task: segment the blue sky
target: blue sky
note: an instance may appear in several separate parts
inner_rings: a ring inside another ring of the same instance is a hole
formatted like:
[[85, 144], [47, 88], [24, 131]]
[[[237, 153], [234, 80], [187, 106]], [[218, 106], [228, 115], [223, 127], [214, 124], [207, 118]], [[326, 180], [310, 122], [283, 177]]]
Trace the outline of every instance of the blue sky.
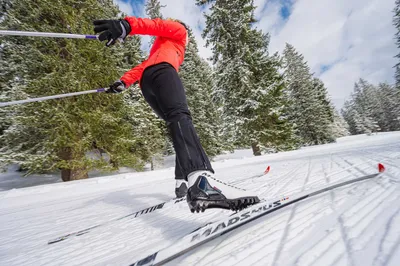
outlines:
[[143, 9], [143, 7], [146, 1], [144, 0], [126, 0], [123, 2], [130, 3], [133, 8], [133, 15], [138, 16], [140, 16]]
[[144, 15], [143, 14], [143, 8], [146, 1], [144, 0], [114, 0], [120, 7], [120, 9], [129, 15], [140, 16]]
[[[270, 52], [282, 52], [286, 43], [292, 44], [304, 56], [315, 75], [323, 80], [335, 105], [340, 108], [353, 90], [354, 83], [360, 78], [364, 78], [372, 83], [387, 82], [393, 83], [395, 56], [398, 52], [394, 42], [395, 30], [392, 23], [394, 0], [253, 0], [257, 8], [256, 17], [259, 21], [254, 25], [260, 29], [271, 34]], [[203, 8], [196, 6], [194, 0], [160, 0], [161, 4], [167, 6], [162, 10], [164, 17], [174, 17], [186, 22], [193, 30], [199, 46], [199, 54], [206, 59], [212, 52], [205, 46], [205, 42], [200, 35], [205, 23], [203, 12], [209, 12], [209, 7]], [[130, 15], [144, 16], [144, 6], [145, 0], [114, 0], [122, 10]], [[149, 38], [145, 36], [143, 48], [148, 49], [147, 41]]]

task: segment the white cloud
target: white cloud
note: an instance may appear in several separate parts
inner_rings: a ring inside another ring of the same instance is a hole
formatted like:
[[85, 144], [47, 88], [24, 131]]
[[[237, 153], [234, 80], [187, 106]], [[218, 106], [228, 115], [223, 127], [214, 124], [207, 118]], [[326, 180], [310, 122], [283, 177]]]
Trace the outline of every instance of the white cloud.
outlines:
[[[165, 18], [169, 17], [178, 19], [182, 21], [189, 26], [192, 30], [196, 39], [197, 43], [199, 47], [199, 55], [206, 59], [212, 55], [211, 49], [205, 47], [205, 40], [201, 37], [202, 31], [205, 26], [205, 17], [203, 16], [203, 12], [207, 12], [209, 8], [201, 8], [195, 5], [195, 1], [179, 0], [160, 0], [161, 6], [166, 6], [160, 10]], [[143, 5], [138, 6], [138, 4], [128, 4], [120, 0], [113, 0], [119, 6], [121, 10], [129, 15], [136, 15], [142, 17], [147, 17], [145, 13], [145, 6]], [[142, 36], [142, 49], [148, 51], [149, 51], [149, 46], [150, 36]]]
[[[394, 0], [272, 0], [255, 0], [254, 2], [257, 7], [255, 14], [259, 21], [255, 26], [271, 34], [270, 52], [282, 52], [286, 42], [291, 43], [299, 52], [303, 54], [313, 72], [324, 81], [336, 106], [340, 108], [345, 100], [353, 90], [354, 83], [360, 78], [364, 78], [374, 84], [385, 81], [393, 82], [395, 60], [394, 55], [398, 53], [394, 40], [395, 30], [392, 23]], [[195, 5], [195, 1], [179, 0], [160, 0], [161, 4], [167, 6], [161, 10], [164, 16], [180, 19], [191, 27], [198, 43], [200, 55], [204, 58], [210, 57], [212, 53], [210, 49], [205, 47], [205, 40], [200, 36], [206, 24], [203, 12], [209, 12], [209, 8], [201, 8]], [[130, 14], [137, 13], [144, 14], [144, 6], [140, 7], [135, 4], [134, 8], [128, 6], [120, 0], [114, 0], [124, 12]], [[285, 19], [281, 15], [282, 5], [292, 2], [290, 17]], [[143, 39], [143, 48], [148, 50], [147, 39]]]
[[167, 18], [169, 17], [178, 19], [182, 21], [189, 26], [192, 30], [195, 36], [197, 43], [199, 47], [199, 52], [202, 57], [206, 59], [210, 57], [212, 54], [211, 50], [205, 46], [205, 40], [201, 37], [202, 31], [205, 26], [205, 18], [202, 12], [207, 12], [209, 8], [205, 8], [203, 11], [201, 7], [195, 5], [195, 1], [179, 0], [173, 0], [175, 1], [167, 0], [160, 0], [161, 5], [167, 6], [164, 8], [162, 8], [162, 14]]
[[129, 15], [133, 15], [133, 6], [131, 4], [123, 2], [122, 0], [113, 0], [114, 3], [119, 6], [119, 9], [124, 13]]
[[270, 2], [265, 3], [265, 0], [259, 0], [256, 2], [261, 2], [257, 6], [257, 8], [255, 14], [259, 22], [255, 25], [261, 29], [265, 32], [274, 33], [271, 31], [277, 31], [279, 26], [280, 27], [282, 26], [283, 20], [280, 15], [279, 11], [281, 6], [279, 2], [274, 2], [268, 1]]
[[[303, 54], [313, 72], [324, 81], [335, 104], [340, 108], [345, 100], [353, 90], [354, 83], [360, 78], [364, 78], [373, 83], [377, 83], [385, 81], [393, 82], [394, 69], [392, 67], [395, 63], [394, 55], [397, 53], [394, 41], [395, 30], [392, 24], [394, 1], [388, 0], [305, 0], [297, 0], [293, 5], [291, 15], [287, 21], [283, 20], [279, 13], [282, 2], [276, 1], [269, 1], [266, 8], [261, 12], [258, 10], [261, 19], [257, 26], [267, 32], [271, 32], [271, 39], [270, 52], [282, 51], [286, 42], [293, 44], [297, 50]], [[327, 68], [326, 72], [320, 71], [323, 67]]]
[[[139, 17], [145, 17], [145, 6], [138, 2], [125, 2], [121, 0], [113, 0], [115, 4], [117, 4], [122, 12], [128, 15], [128, 16], [132, 16], [135, 15]], [[141, 49], [147, 51], [149, 51], [149, 45], [150, 37], [148, 36], [141, 36]]]

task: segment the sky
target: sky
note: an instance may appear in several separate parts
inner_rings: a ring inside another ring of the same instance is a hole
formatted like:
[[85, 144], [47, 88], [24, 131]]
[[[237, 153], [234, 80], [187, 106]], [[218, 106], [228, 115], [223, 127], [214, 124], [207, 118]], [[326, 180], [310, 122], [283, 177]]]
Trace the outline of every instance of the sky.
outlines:
[[[337, 108], [341, 108], [352, 92], [356, 81], [362, 78], [374, 84], [385, 82], [394, 83], [394, 66], [396, 62], [395, 56], [398, 52], [394, 41], [395, 29], [392, 23], [394, 4], [395, 0], [267, 0], [255, 0], [257, 22], [255, 26], [265, 32], [270, 33], [271, 37], [269, 51], [282, 53], [286, 43], [292, 44], [299, 52], [303, 54], [314, 75], [322, 80], [328, 89], [331, 99]], [[211, 50], [205, 46], [205, 40], [202, 39], [201, 34], [205, 26], [205, 19], [203, 14], [209, 12], [209, 7], [203, 8], [196, 6], [194, 0], [160, 0], [161, 4], [166, 6], [162, 9], [163, 16], [177, 18], [183, 21], [192, 28], [199, 46], [199, 53], [204, 58], [211, 57]], [[129, 15], [145, 17], [144, 0], [114, 0], [119, 6], [121, 10]], [[148, 37], [145, 37], [142, 49], [148, 49]]]

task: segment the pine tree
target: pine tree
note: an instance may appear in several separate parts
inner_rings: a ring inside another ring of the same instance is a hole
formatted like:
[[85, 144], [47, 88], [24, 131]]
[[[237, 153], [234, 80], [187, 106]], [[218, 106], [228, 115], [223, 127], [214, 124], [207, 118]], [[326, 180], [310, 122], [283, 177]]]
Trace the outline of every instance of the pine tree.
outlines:
[[[386, 109], [386, 113], [387, 113], [391, 122], [390, 127], [389, 125], [390, 130], [400, 130], [399, 119], [400, 121], [400, 62], [395, 65], [395, 86], [393, 86], [389, 93], [387, 85], [383, 89], [385, 90], [384, 94], [390, 94], [392, 98], [390, 100], [388, 97], [389, 106], [394, 109]], [[395, 35], [396, 43], [397, 46], [400, 50], [400, 0], [396, 0], [395, 3], [393, 23], [397, 31]], [[396, 56], [400, 61], [400, 52]]]
[[354, 92], [351, 96], [350, 100], [346, 102], [342, 111], [345, 119], [350, 127], [350, 132], [353, 134], [361, 134], [365, 133], [369, 134], [373, 132], [382, 131], [392, 131], [400, 129], [400, 100], [398, 91], [396, 87], [385, 83], [382, 83], [377, 86], [372, 85], [365, 80], [361, 79], [354, 85]]
[[376, 98], [379, 102], [379, 105], [377, 106], [378, 110], [376, 113], [380, 114], [378, 121], [379, 126], [381, 127], [383, 131], [395, 131], [400, 130], [400, 90], [396, 86], [385, 83], [380, 83], [377, 87], [377, 94]]
[[[143, 150], [142, 140], [145, 136], [142, 130], [143, 123], [132, 123], [132, 115], [136, 110], [127, 105], [123, 95], [94, 94], [16, 106], [13, 111], [12, 125], [3, 134], [1, 151], [3, 161], [18, 163], [30, 173], [60, 169], [63, 181], [86, 178], [90, 169], [112, 170], [119, 166], [129, 166], [139, 169], [143, 168], [144, 160], [149, 156]], [[3, 63], [1, 85], [3, 91], [5, 83], [11, 91], [8, 100], [24, 96], [37, 97], [103, 87], [119, 78], [122, 70], [118, 63], [121, 53], [105, 47], [103, 43], [84, 40], [16, 37], [6, 37], [4, 43]], [[55, 2], [47, 0], [39, 1], [18, 0], [13, 1], [5, 19], [0, 23], [0, 27], [4, 29], [50, 32], [81, 33], [92, 33], [92, 20], [102, 18], [115, 18], [119, 11], [111, 0], [90, 0], [84, 1], [68, 0]], [[96, 156], [86, 156], [95, 149], [100, 149], [108, 155], [112, 164]]]
[[5, 15], [6, 15], [11, 6], [11, 0], [2, 0], [0, 3], [0, 22], [1, 22], [5, 19]]
[[[160, 4], [159, 0], [147, 0], [145, 10], [148, 17], [152, 19], [159, 18], [163, 19], [162, 11], [160, 10], [166, 6], [164, 6]], [[160, 125], [159, 123], [159, 130], [164, 133], [162, 133], [162, 138], [164, 142], [164, 149], [163, 154], [166, 155], [170, 155], [174, 154], [174, 150], [172, 142], [171, 136], [170, 136], [166, 126], [165, 123], [161, 123]], [[150, 41], [148, 46], [152, 47], [156, 37], [152, 36]]]
[[333, 108], [333, 122], [331, 126], [331, 131], [335, 139], [338, 138], [342, 137], [347, 136], [350, 134], [349, 130], [349, 126], [345, 119], [341, 116], [337, 110]]
[[269, 35], [265, 34], [257, 30], [252, 30], [254, 35], [250, 45], [251, 55], [249, 65], [252, 73], [253, 85], [252, 89], [248, 91], [246, 96], [248, 100], [246, 108], [244, 128], [246, 129], [245, 133], [246, 135], [241, 138], [246, 139], [252, 144], [253, 151], [262, 150], [269, 152], [274, 152], [293, 149], [298, 146], [294, 133], [293, 126], [289, 121], [287, 117], [288, 111], [288, 107], [287, 89], [285, 85], [283, 77], [279, 72], [282, 67], [282, 62], [277, 54], [270, 56], [268, 55]]
[[387, 105], [394, 109], [396, 108], [396, 103], [392, 101], [390, 96], [388, 98], [385, 94], [389, 92], [390, 95], [390, 89], [386, 90], [382, 84], [380, 89], [369, 83], [365, 79], [360, 79], [354, 86], [354, 90], [350, 100], [346, 102], [342, 110], [343, 117], [349, 125], [350, 134], [370, 134], [374, 132], [390, 130], [391, 125], [397, 126], [395, 111], [386, 109]]
[[223, 109], [224, 121], [225, 140], [237, 147], [252, 147], [254, 155], [260, 155], [262, 150], [271, 151], [292, 148], [293, 144], [291, 127], [285, 118], [284, 89], [282, 78], [278, 71], [279, 67], [279, 61], [277, 57], [268, 55], [269, 36], [256, 29], [252, 29], [252, 25], [255, 21], [254, 16], [255, 7], [252, 0], [240, 1], [197, 1], [198, 4], [213, 3], [210, 14], [206, 16], [206, 27], [203, 33], [203, 37], [207, 37], [207, 45], [211, 47], [213, 53], [212, 60], [215, 65], [215, 95]]
[[[395, 37], [397, 46], [400, 50], [400, 0], [396, 0], [395, 2], [394, 15], [393, 19], [393, 23], [397, 31]], [[396, 67], [395, 76], [396, 84], [397, 88], [400, 88], [400, 62], [396, 64], [395, 69]], [[400, 53], [395, 56], [400, 60]]]
[[376, 90], [373, 85], [369, 83], [364, 79], [360, 79], [355, 85], [354, 92], [354, 97], [355, 107], [361, 119], [361, 123], [363, 124], [364, 131], [363, 133], [371, 134], [372, 132], [376, 132], [382, 129], [379, 127], [377, 115], [373, 114], [378, 110], [377, 103], [377, 99]]
[[[213, 53], [212, 60], [215, 65], [215, 74], [216, 98], [220, 99], [219, 103], [222, 107], [224, 116], [224, 134], [228, 145], [232, 144], [237, 147], [243, 147], [250, 144], [240, 137], [245, 136], [244, 127], [244, 117], [240, 116], [244, 113], [244, 105], [246, 101], [245, 93], [252, 89], [251, 69], [247, 61], [250, 55], [249, 45], [248, 44], [251, 39], [250, 33], [251, 23], [255, 21], [252, 14], [254, 9], [251, 4], [251, 1], [225, 1], [216, 1], [211, 8], [211, 14], [206, 15], [206, 27], [203, 33], [203, 37], [208, 37], [206, 44], [211, 47]], [[202, 0], [197, 2], [204, 4]]]
[[[10, 49], [17, 49], [20, 47], [16, 46], [12, 48], [7, 38], [0, 38], [0, 102], [6, 102], [10, 100], [11, 95], [15, 95], [15, 97], [23, 97], [26, 95], [18, 90], [18, 86], [22, 81], [20, 77], [13, 79], [12, 78], [19, 70], [18, 65], [14, 64], [7, 64], [6, 58], [10, 56]], [[0, 147], [4, 145], [3, 141], [1, 137], [6, 129], [11, 125], [11, 119], [14, 114], [13, 107], [0, 108]], [[12, 0], [2, 0], [0, 4], [0, 23], [4, 21], [8, 13], [12, 6]]]
[[289, 116], [291, 121], [295, 124], [298, 136], [303, 145], [314, 145], [326, 143], [334, 141], [333, 133], [330, 129], [333, 122], [333, 113], [332, 106], [328, 98], [326, 89], [321, 81], [313, 77], [303, 55], [299, 54], [292, 45], [286, 44], [284, 51], [284, 56], [285, 78], [289, 88], [290, 106]]
[[161, 11], [161, 8], [166, 7], [161, 5], [159, 0], [147, 0], [145, 10], [147, 15], [152, 19], [159, 18], [163, 18]]
[[328, 93], [327, 89], [324, 84], [320, 79], [313, 77], [313, 93], [315, 104], [313, 112], [317, 120], [315, 122], [316, 125], [315, 128], [317, 132], [316, 135], [317, 141], [313, 144], [322, 144], [331, 142], [335, 141], [334, 134], [332, 130], [332, 125], [334, 122], [334, 108], [329, 98], [328, 97]]
[[[162, 13], [161, 12], [161, 8], [165, 7], [160, 4], [159, 0], [147, 0], [145, 10], [148, 17], [152, 19], [159, 18], [163, 19]], [[151, 47], [154, 42], [155, 39], [154, 35], [151, 39], [149, 44], [150, 46]]]
[[343, 117], [348, 124], [349, 126], [349, 131], [352, 135], [361, 134], [367, 132], [367, 128], [364, 125], [364, 120], [359, 113], [355, 107], [355, 103], [353, 99], [350, 100], [345, 102], [344, 106], [342, 109], [342, 113]]
[[[138, 138], [136, 145], [135, 154], [143, 160], [152, 164], [152, 170], [154, 165], [153, 156], [161, 154], [164, 150], [165, 146], [165, 135], [167, 134], [165, 124], [154, 113], [145, 100], [138, 85], [136, 83], [124, 96], [124, 100], [130, 113], [127, 119], [133, 126], [134, 130], [134, 134], [139, 134], [144, 137]], [[143, 53], [140, 49], [141, 45], [141, 40], [139, 36], [135, 36], [125, 41], [123, 46], [115, 47], [116, 53], [121, 54], [117, 57], [124, 59], [118, 62], [120, 73], [121, 75], [140, 63], [145, 59]]]
[[193, 122], [200, 139], [203, 147], [209, 156], [214, 156], [222, 152], [223, 146], [221, 145], [220, 132], [222, 131], [220, 117], [216, 103], [212, 100], [213, 92], [213, 87], [212, 70], [206, 61], [199, 56], [197, 43], [191, 30], [189, 30], [189, 42], [185, 52], [185, 59], [180, 69], [179, 73], [187, 93], [188, 104], [193, 118]]

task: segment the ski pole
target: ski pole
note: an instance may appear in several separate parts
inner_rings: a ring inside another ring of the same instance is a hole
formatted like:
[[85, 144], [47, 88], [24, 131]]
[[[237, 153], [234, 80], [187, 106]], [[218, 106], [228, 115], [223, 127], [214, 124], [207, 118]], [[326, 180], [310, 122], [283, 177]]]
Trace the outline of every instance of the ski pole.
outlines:
[[39, 37], [43, 37], [62, 38], [66, 38], [85, 39], [98, 39], [96, 35], [92, 35], [72, 34], [61, 33], [41, 32], [36, 32], [20, 31], [16, 31], [0, 30], [0, 35], [24, 36]]
[[9, 102], [0, 102], [0, 107], [3, 107], [13, 105], [26, 103], [33, 102], [45, 101], [45, 100], [61, 98], [74, 96], [79, 95], [95, 93], [101, 92], [105, 92], [106, 89], [104, 88], [99, 88], [101, 89], [89, 90], [85, 91], [62, 94], [49, 96], [38, 98], [34, 98], [22, 100], [15, 101]]

